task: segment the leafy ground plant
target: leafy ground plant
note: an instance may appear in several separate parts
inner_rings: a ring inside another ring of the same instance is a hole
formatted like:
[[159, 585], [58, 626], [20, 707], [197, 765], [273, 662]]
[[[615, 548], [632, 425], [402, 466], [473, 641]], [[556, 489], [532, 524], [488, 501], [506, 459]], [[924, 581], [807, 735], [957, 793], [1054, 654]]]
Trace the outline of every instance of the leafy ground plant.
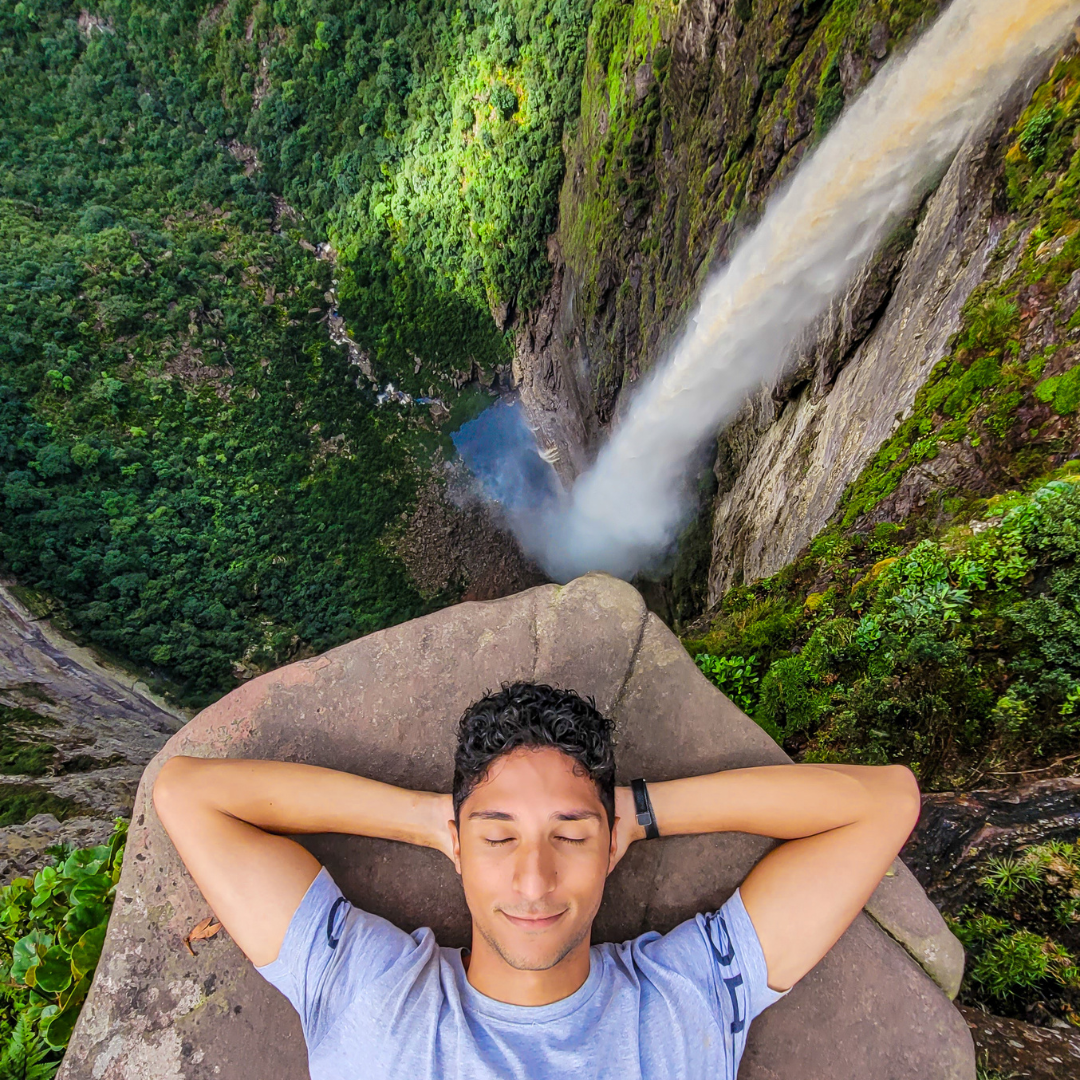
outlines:
[[69, 1040], [100, 956], [121, 866], [128, 822], [118, 818], [108, 843], [84, 849], [53, 848], [55, 864], [41, 868], [33, 878], [17, 878], [0, 891], [0, 1036], [7, 1044], [0, 1059], [0, 1079], [45, 1080], [52, 1075]]
[[997, 496], [945, 523], [935, 535], [899, 543], [900, 531], [887, 537], [829, 530], [811, 544], [807, 555], [771, 579], [729, 592], [703, 636], [684, 640], [705, 674], [791, 753], [806, 761], [903, 762], [913, 767], [926, 787], [961, 786], [1001, 767], [1001, 761], [1071, 759], [1080, 730], [1080, 669], [1075, 644], [1080, 634], [1080, 470], [1073, 461], [1027, 489]]
[[1044, 1024], [1062, 1020], [1080, 1027], [1080, 966], [1076, 963], [1080, 948], [1080, 843], [1056, 840], [1031, 847], [1016, 857], [989, 859], [983, 876], [979, 880], [980, 898], [951, 921], [953, 930], [968, 949], [968, 967], [962, 994], [964, 1002], [984, 1006], [996, 1013]]
[[695, 655], [695, 662], [705, 675], [735, 703], [743, 712], [752, 713], [757, 702], [759, 677], [755, 670], [756, 656], [747, 657], [737, 656], [720, 657], [705, 653]]

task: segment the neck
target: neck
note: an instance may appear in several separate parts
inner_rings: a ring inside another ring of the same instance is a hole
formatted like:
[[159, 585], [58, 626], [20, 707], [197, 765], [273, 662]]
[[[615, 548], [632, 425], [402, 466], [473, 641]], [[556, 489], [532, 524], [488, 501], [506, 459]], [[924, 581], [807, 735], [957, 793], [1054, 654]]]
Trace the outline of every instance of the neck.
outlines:
[[547, 970], [521, 970], [509, 965], [473, 926], [472, 952], [462, 958], [470, 985], [483, 995], [508, 1004], [527, 1006], [538, 1006], [550, 1004], [568, 997], [578, 990], [588, 978], [591, 961], [588, 935], [557, 964]]

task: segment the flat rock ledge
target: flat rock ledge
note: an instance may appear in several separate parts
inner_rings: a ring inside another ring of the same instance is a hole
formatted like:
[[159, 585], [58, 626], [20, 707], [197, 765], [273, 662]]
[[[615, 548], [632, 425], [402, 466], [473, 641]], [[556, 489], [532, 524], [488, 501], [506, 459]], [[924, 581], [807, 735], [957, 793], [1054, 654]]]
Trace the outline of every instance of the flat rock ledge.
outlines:
[[[448, 791], [452, 772], [452, 728], [468, 704], [505, 681], [529, 679], [578, 690], [616, 720], [620, 782], [641, 774], [656, 780], [721, 769], [787, 761], [781, 749], [701, 675], [674, 635], [648, 610], [634, 588], [606, 575], [590, 574], [563, 587], [548, 585], [487, 603], [465, 603], [378, 633], [258, 678], [231, 693], [188, 723], [148, 765], [138, 789], [122, 876], [102, 959], [58, 1080], [303, 1080], [308, 1074], [300, 1024], [289, 1003], [261, 978], [224, 932], [188, 951], [183, 939], [210, 910], [187, 874], [152, 809], [150, 791], [161, 764], [175, 754], [301, 761], [343, 769], [418, 788]], [[962, 953], [914, 878], [898, 862], [868, 907], [814, 971], [754, 1024], [739, 1080], [975, 1080], [975, 1057], [969, 1027], [940, 987], [954, 994], [962, 969]], [[698, 911], [716, 909], [772, 843], [740, 833], [636, 844], [613, 875], [595, 928], [599, 940], [622, 940], [650, 929], [665, 931]], [[446, 945], [466, 945], [469, 923], [459, 883], [450, 863], [435, 852], [359, 837], [304, 837], [353, 901], [410, 929], [429, 924]]]

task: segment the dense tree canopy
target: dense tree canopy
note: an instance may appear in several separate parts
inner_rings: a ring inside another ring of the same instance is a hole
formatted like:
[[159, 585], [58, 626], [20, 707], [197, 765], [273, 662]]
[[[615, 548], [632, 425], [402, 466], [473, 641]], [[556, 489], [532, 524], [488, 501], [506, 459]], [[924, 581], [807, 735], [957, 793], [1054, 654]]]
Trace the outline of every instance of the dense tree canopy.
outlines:
[[[22, 584], [48, 593], [77, 633], [175, 681], [192, 701], [207, 700], [231, 686], [237, 671], [259, 669], [418, 614], [427, 607], [384, 540], [412, 499], [423, 456], [415, 416], [376, 407], [372, 384], [326, 332], [334, 297], [378, 378], [452, 398], [454, 372], [509, 360], [509, 341], [489, 312], [537, 296], [548, 271], [543, 242], [553, 226], [562, 165], [562, 130], [575, 116], [589, 7], [585, 0], [444, 2], [141, 3], [109, 0], [87, 9], [55, 0], [33, 0], [0, 9], [0, 306], [0, 565]], [[337, 261], [315, 255], [325, 239], [337, 249]]]

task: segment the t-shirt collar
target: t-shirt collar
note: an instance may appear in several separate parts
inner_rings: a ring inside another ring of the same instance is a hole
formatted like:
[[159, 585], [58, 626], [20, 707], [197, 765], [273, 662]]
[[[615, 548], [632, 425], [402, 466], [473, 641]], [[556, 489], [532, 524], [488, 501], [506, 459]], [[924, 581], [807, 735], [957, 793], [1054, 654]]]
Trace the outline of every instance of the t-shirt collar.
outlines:
[[546, 1023], [557, 1020], [569, 1015], [589, 1001], [601, 982], [603, 962], [596, 949], [590, 949], [590, 970], [587, 979], [575, 992], [563, 999], [541, 1006], [528, 1006], [506, 1003], [490, 997], [475, 989], [468, 980], [462, 960], [462, 949], [443, 948], [444, 959], [451, 968], [461, 1001], [467, 1012], [483, 1015], [508, 1022], [524, 1024]]

